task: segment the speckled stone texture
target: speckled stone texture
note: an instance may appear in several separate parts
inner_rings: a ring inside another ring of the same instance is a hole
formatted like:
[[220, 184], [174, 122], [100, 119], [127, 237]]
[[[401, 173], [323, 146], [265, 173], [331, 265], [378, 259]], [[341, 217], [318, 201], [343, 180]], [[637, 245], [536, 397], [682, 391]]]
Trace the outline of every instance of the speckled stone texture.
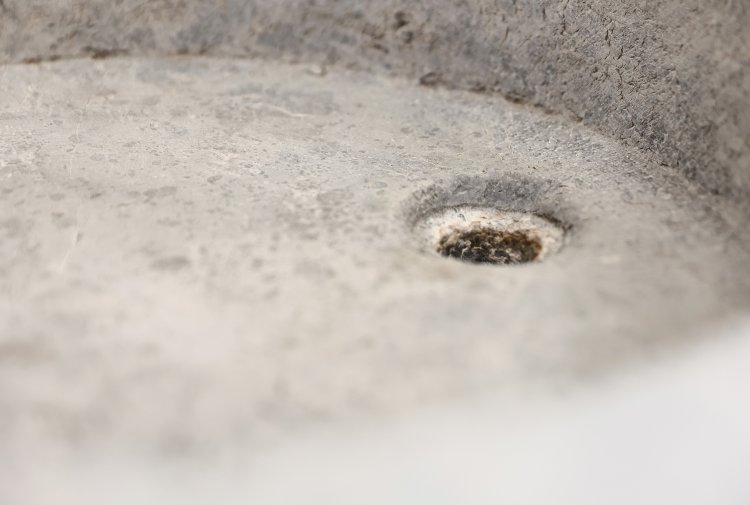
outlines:
[[[637, 151], [578, 125], [496, 97], [421, 87], [411, 82], [331, 69], [324, 77], [302, 66], [235, 60], [175, 57], [167, 59], [74, 60], [4, 67], [0, 75], [2, 144], [0, 153], [0, 446], [47, 440], [77, 448], [104, 441], [180, 452], [268, 439], [323, 420], [387, 412], [483, 391], [519, 391], [531, 384], [555, 385], [613, 371], [627, 362], [684, 345], [745, 312], [749, 300], [747, 236], [722, 219], [724, 199], [701, 192]], [[433, 210], [458, 205], [486, 206], [555, 217], [569, 229], [563, 249], [539, 264], [505, 268], [464, 264], [423, 250], [423, 236], [412, 229], [417, 218]]]
[[337, 64], [409, 76], [423, 82], [502, 95], [577, 119], [619, 141], [642, 148], [662, 164], [673, 167], [709, 191], [727, 195], [745, 216], [750, 184], [750, 29], [750, 9], [746, 2], [657, 0], [626, 2], [610, 0], [491, 1], [395, 0], [368, 2], [357, 0], [289, 0], [204, 2], [195, 0], [88, 0], [3, 0], [0, 4], [0, 57], [5, 62], [85, 55], [103, 57], [118, 54], [203, 54], [277, 57]]
[[[745, 391], [750, 279], [748, 104], [748, 9], [745, 2], [587, 2], [396, 1], [0, 0], [0, 502], [4, 505], [386, 503], [660, 503], [744, 505], [748, 503], [745, 467], [748, 411]], [[482, 207], [546, 216], [566, 232], [559, 250], [537, 264], [500, 267], [459, 263], [430, 250], [420, 220], [445, 208]], [[701, 359], [680, 372], [663, 365], [692, 351]], [[328, 430], [336, 435], [310, 443], [306, 437]], [[709, 344], [726, 347], [712, 358], [702, 352]], [[639, 376], [643, 367], [656, 364], [659, 373]], [[623, 390], [620, 378], [641, 377]]]

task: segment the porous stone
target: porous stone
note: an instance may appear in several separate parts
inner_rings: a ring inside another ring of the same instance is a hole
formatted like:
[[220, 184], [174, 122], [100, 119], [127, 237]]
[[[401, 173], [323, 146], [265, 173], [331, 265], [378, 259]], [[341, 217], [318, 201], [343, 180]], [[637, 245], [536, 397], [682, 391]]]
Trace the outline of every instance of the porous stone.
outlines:
[[190, 0], [128, 0], [117, 2], [106, 0], [4, 0], [0, 5], [0, 57], [4, 61], [34, 61], [84, 55], [99, 58], [121, 54], [209, 54], [242, 57], [259, 56], [338, 65], [412, 77], [425, 85], [438, 85], [497, 94], [576, 119], [627, 145], [634, 145], [651, 154], [656, 162], [675, 168], [704, 189], [733, 198], [739, 224], [750, 211], [750, 61], [750, 10], [744, 2], [663, 0], [628, 2], [609, 0], [553, 0], [509, 1], [392, 0], [373, 2], [358, 0], [229, 0], [219, 3]]
[[[387, 413], [483, 391], [518, 390], [531, 383], [555, 385], [618, 369], [622, 364], [687, 343], [746, 310], [749, 299], [747, 233], [723, 220], [721, 197], [698, 191], [679, 174], [657, 166], [645, 155], [573, 122], [491, 96], [422, 87], [412, 82], [332, 69], [324, 77], [307, 74], [306, 67], [242, 60], [178, 57], [163, 59], [70, 60], [36, 65], [7, 65], [1, 75], [0, 220], [0, 414], [3, 444], [30, 439], [76, 447], [103, 440], [171, 450], [200, 450], [220, 444], [274, 440], [297, 425], [354, 415]], [[464, 204], [553, 217], [567, 228], [565, 247], [541, 263], [506, 268], [463, 264], [423, 250], [413, 222], [435, 210]]]

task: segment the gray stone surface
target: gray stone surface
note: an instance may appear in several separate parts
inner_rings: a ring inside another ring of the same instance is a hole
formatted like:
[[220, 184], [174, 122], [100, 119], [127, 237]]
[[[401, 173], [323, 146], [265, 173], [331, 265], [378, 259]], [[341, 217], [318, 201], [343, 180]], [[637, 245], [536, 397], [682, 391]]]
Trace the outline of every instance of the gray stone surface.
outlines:
[[[179, 452], [268, 443], [303, 426], [350, 416], [385, 415], [418, 405], [486, 391], [519, 393], [530, 387], [552, 388], [611, 372], [621, 366], [703, 337], [748, 308], [748, 231], [727, 221], [732, 202], [699, 190], [678, 173], [657, 165], [647, 156], [573, 122], [491, 96], [421, 87], [412, 82], [332, 69], [325, 76], [310, 66], [221, 59], [176, 58], [72, 60], [34, 65], [6, 65], [0, 71], [0, 320], [0, 444], [24, 448], [47, 441], [46, 450], [122, 444], [135, 451]], [[423, 252], [413, 223], [432, 209], [469, 204], [554, 216], [568, 229], [563, 249], [540, 264], [503, 268], [464, 264]]]
[[657, 162], [673, 167], [709, 191], [727, 195], [747, 216], [750, 184], [750, 69], [750, 11], [745, 2], [691, 0], [687, 2], [672, 0], [621, 2], [610, 0], [471, 0], [459, 3], [446, 0], [364, 2], [360, 0], [296, 0], [203, 2], [195, 0], [129, 0], [118, 2], [106, 0], [5, 0], [0, 3], [0, 53], [4, 62], [87, 55], [102, 57], [119, 54], [203, 54], [271, 57], [330, 63], [408, 76], [429, 84], [493, 92], [583, 121], [616, 140], [648, 151]]
[[[742, 1], [448, 0], [222, 0], [0, 0], [0, 503], [15, 505], [178, 503], [659, 503], [746, 505], [745, 441], [750, 249], [750, 10]], [[430, 251], [435, 214], [457, 206], [542, 215], [565, 231], [561, 246], [540, 263], [508, 267], [461, 264]]]

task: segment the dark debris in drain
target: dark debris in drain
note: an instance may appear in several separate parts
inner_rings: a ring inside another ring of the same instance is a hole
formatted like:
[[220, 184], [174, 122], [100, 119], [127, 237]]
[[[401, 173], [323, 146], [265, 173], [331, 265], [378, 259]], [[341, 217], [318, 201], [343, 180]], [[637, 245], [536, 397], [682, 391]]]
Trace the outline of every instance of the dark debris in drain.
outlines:
[[474, 263], [507, 264], [516, 264], [534, 261], [542, 251], [542, 243], [538, 238], [526, 231], [509, 231], [483, 227], [479, 227], [471, 230], [456, 230], [441, 237], [436, 251], [444, 256], [451, 257], [464, 261]]

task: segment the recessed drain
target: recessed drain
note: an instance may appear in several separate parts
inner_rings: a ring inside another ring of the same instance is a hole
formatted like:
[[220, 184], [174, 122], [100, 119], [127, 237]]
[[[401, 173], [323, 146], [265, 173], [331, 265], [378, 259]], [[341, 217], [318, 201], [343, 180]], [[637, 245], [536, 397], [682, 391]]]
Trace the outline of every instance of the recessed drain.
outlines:
[[527, 263], [539, 261], [561, 248], [564, 232], [560, 227], [548, 219], [529, 213], [515, 212], [483, 207], [457, 206], [436, 211], [421, 222], [417, 228], [424, 235], [426, 248], [444, 256], [471, 263], [485, 263], [502, 265]]
[[523, 263], [533, 261], [539, 256], [542, 248], [541, 240], [523, 231], [515, 231], [511, 232], [478, 226], [472, 229], [464, 230], [457, 230], [441, 238], [437, 250], [440, 254], [465, 261], [476, 263], [509, 264]]

